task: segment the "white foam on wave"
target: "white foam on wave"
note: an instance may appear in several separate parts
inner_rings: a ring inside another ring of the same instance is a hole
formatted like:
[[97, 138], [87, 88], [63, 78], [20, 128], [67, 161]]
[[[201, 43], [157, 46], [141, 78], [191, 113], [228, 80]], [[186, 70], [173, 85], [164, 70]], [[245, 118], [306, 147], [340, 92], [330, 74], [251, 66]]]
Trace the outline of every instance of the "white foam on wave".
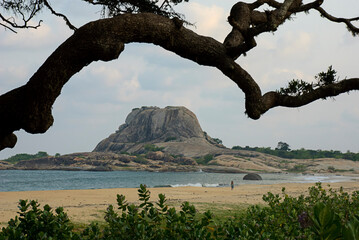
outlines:
[[221, 185], [216, 183], [214, 184], [203, 184], [203, 187], [218, 187]]
[[344, 176], [326, 175], [303, 175], [298, 178], [299, 182], [316, 182], [331, 183], [340, 182], [349, 181], [353, 180], [353, 177]]
[[173, 187], [202, 187], [202, 184], [200, 183], [189, 183], [187, 184], [176, 184], [170, 185]]
[[200, 184], [202, 183], [190, 183], [186, 184], [174, 184], [170, 186], [173, 187], [218, 187], [222, 185], [217, 183], [212, 184], [208, 183]]

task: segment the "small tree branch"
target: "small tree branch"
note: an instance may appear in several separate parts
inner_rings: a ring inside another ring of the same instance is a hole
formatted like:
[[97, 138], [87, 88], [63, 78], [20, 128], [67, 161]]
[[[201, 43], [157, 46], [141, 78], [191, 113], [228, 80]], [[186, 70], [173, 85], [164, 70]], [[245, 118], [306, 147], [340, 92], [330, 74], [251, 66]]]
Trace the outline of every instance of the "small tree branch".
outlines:
[[284, 95], [277, 92], [269, 92], [263, 95], [264, 108], [262, 109], [263, 113], [270, 109], [278, 106], [289, 107], [293, 108], [296, 107], [300, 107], [308, 104], [319, 99], [325, 99], [328, 97], [334, 97], [340, 94], [348, 92], [354, 90], [359, 90], [359, 78], [352, 78], [350, 79], [345, 79], [335, 83], [319, 87], [313, 90], [297, 96]]
[[77, 29], [69, 20], [66, 16], [60, 13], [57, 13], [50, 5], [47, 0], [43, 0], [44, 4], [50, 11], [50, 12], [56, 16], [61, 17], [63, 18], [67, 26], [72, 30], [76, 31]]
[[[22, 29], [29, 28], [36, 29], [39, 27], [40, 27], [42, 21], [40, 20], [37, 25], [28, 25], [28, 23], [31, 19], [32, 18], [25, 19], [23, 16], [23, 21], [24, 21], [22, 25], [18, 25], [12, 17], [10, 18], [5, 18], [1, 13], [0, 15], [0, 19], [5, 23], [0, 23], [0, 25], [4, 26], [7, 29], [11, 30], [12, 32], [17, 33], [14, 29]], [[10, 19], [13, 19], [13, 21], [8, 20]]]
[[0, 25], [13, 32], [14, 33], [18, 33], [10, 27], [5, 25], [5, 24], [0, 23]]
[[326, 12], [323, 8], [319, 7], [318, 7], [316, 8], [315, 8], [321, 15], [322, 16], [329, 20], [333, 22], [341, 23], [345, 23], [349, 31], [352, 32], [353, 35], [355, 35], [359, 34], [359, 28], [355, 27], [352, 23], [354, 21], [359, 21], [359, 17], [351, 18], [338, 18], [333, 16]]

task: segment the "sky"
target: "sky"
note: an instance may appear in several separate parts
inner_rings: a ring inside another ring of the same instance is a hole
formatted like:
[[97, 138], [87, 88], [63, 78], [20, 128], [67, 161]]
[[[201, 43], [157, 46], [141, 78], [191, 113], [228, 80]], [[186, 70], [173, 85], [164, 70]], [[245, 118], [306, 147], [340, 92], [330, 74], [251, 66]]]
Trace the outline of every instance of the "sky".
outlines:
[[[19, 140], [13, 149], [5, 149], [0, 152], [0, 160], [21, 153], [33, 154], [43, 150], [52, 155], [92, 151], [99, 142], [118, 129], [132, 109], [143, 106], [185, 106], [196, 114], [202, 128], [212, 137], [221, 139], [225, 146], [254, 146], [275, 148], [279, 141], [288, 143], [293, 150], [299, 148], [359, 152], [359, 92], [352, 92], [330, 99], [317, 101], [303, 107], [294, 109], [279, 107], [270, 110], [258, 120], [249, 119], [245, 114], [243, 92], [228, 78], [215, 68], [201, 66], [154, 45], [137, 43], [127, 45], [118, 59], [110, 62], [94, 62], [71, 78], [62, 90], [53, 107], [54, 124], [46, 133], [31, 135], [22, 130], [15, 132]], [[250, 51], [246, 57], [241, 57], [236, 61], [253, 76], [264, 92], [278, 89], [285, 86], [291, 79], [301, 79], [311, 82], [316, 74], [327, 69], [331, 64], [341, 79], [359, 76], [358, 58], [359, 46], [359, 37], [354, 38], [346, 29], [345, 25], [331, 22], [320, 17], [317, 12], [313, 11], [309, 15], [299, 14], [279, 28], [278, 32], [263, 34], [256, 38], [258, 46]], [[22, 30], [15, 34], [0, 27], [0, 95], [25, 84], [53, 51], [73, 33], [66, 26], [62, 19], [51, 15], [45, 10], [39, 19], [45, 20], [38, 30]], [[185, 14], [187, 20], [195, 24], [191, 29], [199, 34], [212, 37], [222, 42], [231, 29], [226, 19], [231, 7], [237, 1], [225, 0], [191, 0], [176, 7], [177, 11]], [[53, 8], [67, 15], [71, 22], [78, 27], [86, 23], [100, 18], [100, 9], [92, 7], [81, 1], [65, 0], [58, 1], [52, 0]], [[359, 0], [326, 0], [323, 6], [329, 13], [339, 17], [356, 17], [359, 12]]]

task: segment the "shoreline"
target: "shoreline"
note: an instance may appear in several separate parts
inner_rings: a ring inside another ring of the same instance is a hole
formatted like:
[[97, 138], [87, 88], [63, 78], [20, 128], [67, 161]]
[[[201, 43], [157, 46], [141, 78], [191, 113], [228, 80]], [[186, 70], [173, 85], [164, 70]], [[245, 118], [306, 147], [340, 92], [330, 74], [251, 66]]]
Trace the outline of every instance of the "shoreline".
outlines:
[[[94, 189], [72, 190], [57, 190], [0, 192], [0, 227], [5, 226], [9, 220], [17, 215], [18, 207], [18, 201], [22, 199], [37, 200], [40, 204], [41, 210], [45, 204], [48, 204], [54, 209], [62, 206], [72, 222], [89, 224], [92, 221], [103, 221], [104, 212], [110, 204], [116, 206], [116, 200], [117, 194], [125, 195], [126, 199], [129, 203], [138, 203], [138, 188], [112, 188], [110, 189]], [[172, 187], [148, 188], [151, 193], [151, 201], [158, 201], [158, 194], [162, 193], [166, 195], [168, 205], [177, 207], [186, 201], [202, 210], [200, 206], [204, 206], [208, 211], [210, 208], [209, 204], [221, 206], [263, 204], [262, 196], [268, 192], [281, 195], [283, 186], [286, 188], [286, 193], [290, 196], [308, 195], [308, 188], [314, 186], [316, 183], [281, 183], [272, 185], [256, 184], [250, 184], [236, 185], [232, 191], [229, 187]], [[325, 189], [331, 188], [336, 189], [343, 187], [344, 191], [350, 193], [354, 191], [359, 191], [359, 186], [358, 181], [349, 181], [347, 182], [322, 183], [322, 187]]]
[[[277, 184], [296, 183], [300, 184], [321, 182], [325, 183], [348, 182], [359, 181], [359, 174], [342, 174], [328, 173], [324, 174], [296, 173], [273, 173], [267, 172], [258, 174], [262, 177], [262, 180], [243, 180], [245, 174], [237, 174], [221, 173], [215, 177], [207, 177], [206, 173], [196, 172], [181, 172], [187, 177], [174, 177], [168, 172], [159, 172], [141, 171], [140, 173], [144, 172], [139, 179], [137, 175], [138, 171], [127, 171], [123, 174], [119, 174], [117, 170], [110, 173], [85, 173], [75, 174], [70, 171], [59, 170], [65, 175], [58, 176], [58, 170], [3, 170], [9, 172], [16, 171], [16, 174], [10, 174], [11, 178], [7, 178], [7, 174], [1, 175], [2, 171], [0, 171], [0, 176], [5, 179], [0, 187], [0, 192], [27, 191], [45, 191], [68, 190], [85, 190], [123, 188], [138, 188], [140, 184], [146, 184], [150, 188], [165, 188], [170, 187], [174, 188], [183, 187], [198, 187], [225, 188], [230, 186], [230, 181], [233, 180], [236, 186], [249, 185], [268, 185]], [[117, 181], [108, 181], [115, 177]], [[98, 181], [98, 176], [105, 181]], [[26, 174], [27, 171], [31, 171], [34, 173]], [[88, 180], [82, 182], [83, 177]], [[37, 184], [32, 184], [33, 180]], [[20, 183], [17, 179], [21, 179]], [[62, 180], [67, 179], [67, 181]]]

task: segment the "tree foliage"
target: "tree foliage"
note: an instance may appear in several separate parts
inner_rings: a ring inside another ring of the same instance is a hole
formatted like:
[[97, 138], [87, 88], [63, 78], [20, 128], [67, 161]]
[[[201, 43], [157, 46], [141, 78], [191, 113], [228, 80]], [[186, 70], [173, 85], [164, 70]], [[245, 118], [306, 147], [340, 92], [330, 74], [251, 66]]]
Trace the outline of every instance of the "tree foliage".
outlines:
[[[35, 25], [30, 22], [45, 9], [49, 10], [53, 14], [64, 19], [69, 28], [73, 30], [77, 29], [66, 16], [55, 11], [48, 0], [4, 0], [0, 2], [0, 10], [2, 9], [11, 16], [6, 16], [0, 13], [0, 25], [14, 32], [16, 28], [38, 28], [43, 20], [41, 20]], [[176, 12], [173, 7], [178, 4], [183, 2], [187, 2], [190, 0], [165, 0], [161, 1], [157, 0], [81, 0], [93, 5], [98, 5], [102, 6], [101, 17], [113, 17], [121, 14], [130, 13], [134, 14], [139, 13], [152, 13], [171, 18], [175, 17], [184, 20], [184, 15]], [[22, 21], [19, 24], [17, 20]]]
[[182, 19], [184, 16], [181, 14], [176, 12], [172, 7], [183, 2], [187, 2], [190, 0], [165, 0], [161, 1], [157, 0], [82, 0], [94, 5], [99, 5], [103, 6], [102, 11], [102, 16], [113, 17], [121, 14], [128, 13], [152, 13], [160, 15], [171, 18], [176, 17]]
[[[236, 84], [245, 93], [245, 104], [246, 114], [253, 119], [258, 119], [267, 111], [278, 106], [287, 107], [300, 107], [317, 100], [336, 96], [340, 94], [359, 89], [359, 78], [353, 78], [337, 79], [335, 70], [330, 67], [327, 72], [319, 73], [316, 78], [319, 83], [313, 84], [307, 83], [302, 80], [294, 80], [289, 83], [288, 87], [263, 93], [257, 82], [236, 60], [257, 46], [256, 37], [267, 32], [274, 32], [289, 19], [300, 13], [318, 12], [322, 17], [331, 22], [344, 24], [355, 37], [359, 32], [359, 28], [355, 26], [359, 17], [347, 18], [337, 17], [327, 12], [323, 7], [324, 0], [313, 0], [305, 3], [301, 0], [283, 0], [279, 2], [272, 0], [254, 0], [250, 3], [240, 2], [233, 5], [228, 18], [228, 22], [232, 28], [223, 43], [209, 37], [199, 35], [183, 26], [184, 20], [182, 15], [174, 11], [173, 6], [186, 1], [176, 0], [129, 0], [125, 1], [117, 0], [82, 0], [90, 4], [102, 6], [102, 15], [110, 17], [91, 22], [77, 29], [66, 16], [56, 11], [47, 0], [5, 0], [0, 3], [0, 24], [7, 29], [13, 30], [19, 28], [37, 28], [41, 24], [30, 25], [32, 19], [39, 14], [42, 10], [47, 9], [53, 14], [63, 18], [68, 26], [74, 30], [74, 34], [55, 50], [30, 79], [27, 84], [0, 96], [0, 115], [5, 117], [0, 128], [0, 149], [15, 146], [17, 139], [13, 132], [22, 129], [30, 133], [45, 133], [53, 123], [52, 106], [59, 95], [64, 84], [75, 74], [94, 61], [109, 61], [118, 58], [124, 49], [125, 44], [133, 42], [150, 43], [160, 46], [167, 50], [201, 65], [215, 67]], [[3, 11], [8, 12], [9, 16], [5, 17]]]
[[277, 146], [275, 150], [286, 151], [290, 151], [290, 147], [289, 144], [288, 144], [284, 142], [278, 142]]
[[315, 83], [309, 83], [302, 80], [294, 80], [294, 79], [288, 83], [288, 86], [284, 88], [279, 88], [281, 89], [277, 92], [283, 95], [296, 96], [298, 96], [306, 94], [312, 92], [316, 89], [336, 83], [338, 80], [336, 77], [337, 72], [333, 68], [332, 66], [329, 66], [327, 72], [321, 72], [316, 75], [315, 78], [318, 81]]
[[348, 151], [344, 153], [340, 151], [334, 150], [315, 150], [300, 148], [302, 149], [284, 151], [280, 149], [276, 148], [277, 149], [272, 149], [269, 147], [251, 147], [247, 146], [245, 147], [237, 146], [233, 146], [232, 149], [238, 150], [242, 150], [255, 151], [272, 155], [284, 158], [293, 159], [311, 159], [326, 158], [347, 159], [345, 160], [359, 161], [359, 153], [355, 153]]

